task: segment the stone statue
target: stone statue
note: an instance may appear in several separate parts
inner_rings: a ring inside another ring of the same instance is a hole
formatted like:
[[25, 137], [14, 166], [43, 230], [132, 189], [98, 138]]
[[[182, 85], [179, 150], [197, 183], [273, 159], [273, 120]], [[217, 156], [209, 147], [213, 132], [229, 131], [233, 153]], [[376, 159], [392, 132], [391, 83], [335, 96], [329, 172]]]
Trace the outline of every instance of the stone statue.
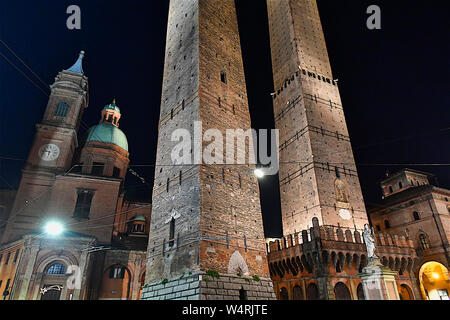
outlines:
[[349, 202], [348, 195], [346, 188], [345, 182], [339, 179], [336, 179], [335, 183], [336, 195], [337, 201], [343, 203], [347, 203]]
[[363, 236], [364, 242], [366, 245], [369, 261], [369, 262], [373, 262], [375, 259], [379, 259], [379, 257], [375, 255], [376, 244], [374, 235], [374, 231], [372, 227], [371, 229], [368, 224], [365, 224], [364, 227]]

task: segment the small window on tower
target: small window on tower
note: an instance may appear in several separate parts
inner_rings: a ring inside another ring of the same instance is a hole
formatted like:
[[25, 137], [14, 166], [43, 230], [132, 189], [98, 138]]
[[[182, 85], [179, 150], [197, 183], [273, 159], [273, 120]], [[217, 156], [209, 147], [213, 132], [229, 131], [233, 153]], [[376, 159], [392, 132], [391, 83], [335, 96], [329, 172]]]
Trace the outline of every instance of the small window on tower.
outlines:
[[222, 82], [226, 84], [227, 84], [227, 76], [225, 71], [222, 71], [220, 75], [221, 79]]
[[169, 247], [173, 247], [174, 246], [175, 234], [175, 220], [173, 217], [170, 223], [169, 238]]
[[94, 195], [94, 191], [84, 190], [78, 190], [78, 196], [74, 213], [73, 217], [75, 218], [84, 219], [88, 219], [89, 217], [92, 201]]
[[121, 170], [119, 168], [115, 167], [114, 166], [113, 173], [113, 177], [116, 178], [120, 178], [121, 172]]
[[54, 115], [57, 117], [65, 118], [67, 115], [69, 109], [69, 105], [67, 103], [63, 102], [59, 102], [56, 107], [56, 109]]
[[95, 176], [103, 176], [104, 169], [105, 165], [103, 163], [95, 162], [94, 161], [92, 168], [91, 174]]

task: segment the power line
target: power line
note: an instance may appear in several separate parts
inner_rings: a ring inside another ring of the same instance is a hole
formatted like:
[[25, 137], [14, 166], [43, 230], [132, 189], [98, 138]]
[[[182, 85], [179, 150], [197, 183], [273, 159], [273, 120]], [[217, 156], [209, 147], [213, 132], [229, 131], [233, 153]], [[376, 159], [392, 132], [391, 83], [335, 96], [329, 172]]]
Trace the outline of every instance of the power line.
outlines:
[[48, 97], [48, 94], [39, 86], [32, 80], [21, 70], [13, 63], [4, 55], [0, 52], [0, 56], [13, 67], [22, 75], [27, 79], [38, 89], [44, 94]]
[[47, 89], [48, 85], [48, 84], [43, 81], [26, 63], [8, 46], [4, 41], [0, 39], [0, 43], [2, 43], [17, 59], [33, 74]]

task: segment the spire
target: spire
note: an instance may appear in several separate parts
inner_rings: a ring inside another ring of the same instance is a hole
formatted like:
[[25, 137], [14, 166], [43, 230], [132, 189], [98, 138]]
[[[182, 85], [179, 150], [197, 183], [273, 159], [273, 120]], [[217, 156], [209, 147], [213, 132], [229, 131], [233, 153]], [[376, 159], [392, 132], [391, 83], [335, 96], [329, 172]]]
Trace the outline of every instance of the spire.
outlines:
[[81, 51], [79, 55], [78, 59], [76, 62], [72, 67], [67, 70], [68, 71], [76, 73], [84, 74], [82, 66], [82, 63], [85, 53], [84, 51]]

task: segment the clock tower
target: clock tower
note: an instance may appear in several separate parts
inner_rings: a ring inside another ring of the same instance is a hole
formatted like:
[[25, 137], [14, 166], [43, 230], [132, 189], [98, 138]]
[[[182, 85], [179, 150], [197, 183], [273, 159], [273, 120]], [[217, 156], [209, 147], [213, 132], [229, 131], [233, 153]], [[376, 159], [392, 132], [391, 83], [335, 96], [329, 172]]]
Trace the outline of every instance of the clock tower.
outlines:
[[70, 68], [59, 73], [51, 87], [51, 94], [44, 115], [42, 122], [36, 126], [37, 131], [34, 142], [29, 155], [26, 169], [32, 169], [58, 171], [68, 171], [70, 168], [75, 150], [78, 146], [77, 135], [82, 115], [88, 104], [88, 80], [83, 71], [82, 62], [85, 53], [82, 50], [76, 63]]
[[10, 218], [2, 238], [2, 243], [13, 241], [34, 230], [42, 224], [48, 209], [49, 199], [57, 177], [71, 171], [75, 151], [78, 146], [77, 134], [83, 113], [88, 104], [88, 80], [83, 71], [82, 64], [85, 52], [81, 51], [77, 60], [73, 66], [60, 72], [51, 86], [51, 94], [41, 123], [36, 125], [36, 134], [26, 163], [22, 171], [22, 177]]

